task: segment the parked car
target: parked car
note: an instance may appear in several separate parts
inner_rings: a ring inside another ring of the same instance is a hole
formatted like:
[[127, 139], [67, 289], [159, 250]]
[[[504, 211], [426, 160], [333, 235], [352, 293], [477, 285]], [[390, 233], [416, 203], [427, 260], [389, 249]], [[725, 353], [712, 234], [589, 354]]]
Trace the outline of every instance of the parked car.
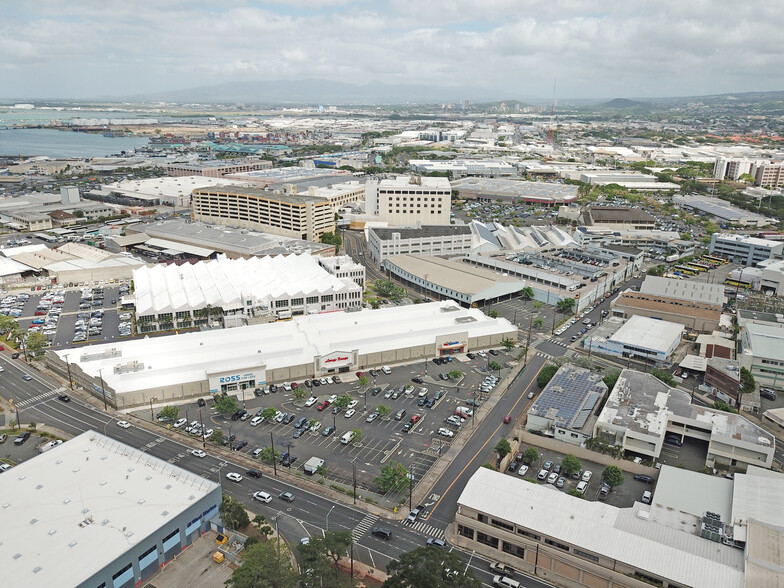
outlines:
[[635, 474], [633, 477], [634, 480], [640, 481], [647, 484], [652, 484], [653, 480], [650, 476], [642, 474]]

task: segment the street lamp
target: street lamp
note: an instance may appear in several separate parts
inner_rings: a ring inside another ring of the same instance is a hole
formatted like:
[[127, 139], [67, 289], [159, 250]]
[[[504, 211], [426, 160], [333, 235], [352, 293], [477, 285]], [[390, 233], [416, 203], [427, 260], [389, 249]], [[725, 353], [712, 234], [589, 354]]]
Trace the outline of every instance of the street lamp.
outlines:
[[325, 530], [328, 531], [328, 522], [329, 516], [336, 505], [333, 505], [330, 509], [326, 515], [325, 520]]
[[150, 406], [151, 422], [154, 422], [153, 407], [153, 402], [157, 400], [155, 397], [151, 397], [150, 400]]

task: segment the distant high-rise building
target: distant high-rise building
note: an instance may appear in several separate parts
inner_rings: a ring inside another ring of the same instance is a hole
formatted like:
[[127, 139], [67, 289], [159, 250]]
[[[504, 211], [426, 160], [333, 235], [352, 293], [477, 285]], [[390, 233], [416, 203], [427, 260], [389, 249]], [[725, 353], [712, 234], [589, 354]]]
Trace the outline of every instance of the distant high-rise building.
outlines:
[[64, 186], [60, 188], [61, 198], [61, 204], [76, 204], [80, 202], [80, 197], [79, 188], [72, 186]]
[[461, 106], [463, 110], [468, 110], [470, 106], [470, 101], [467, 99], [463, 99], [461, 103]]

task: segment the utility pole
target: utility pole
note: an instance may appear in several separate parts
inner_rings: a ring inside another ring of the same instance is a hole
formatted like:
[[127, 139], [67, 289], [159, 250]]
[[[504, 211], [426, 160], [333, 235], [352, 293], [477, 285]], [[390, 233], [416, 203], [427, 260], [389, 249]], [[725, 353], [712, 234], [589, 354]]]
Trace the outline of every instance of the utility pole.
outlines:
[[274, 441], [272, 432], [270, 432], [271, 445], [272, 451], [272, 461], [274, 473], [275, 476], [277, 476], [276, 461], [275, 451], [274, 446]]
[[202, 437], [203, 445], [203, 449], [206, 449], [206, 443], [205, 432], [203, 422], [202, 410], [199, 408], [200, 421]]
[[357, 488], [356, 473], [356, 463], [354, 459], [352, 462], [352, 477], [353, 501], [354, 505], [356, 505]]
[[106, 398], [106, 394], [105, 390], [104, 381], [102, 377], [102, 368], [98, 370], [99, 372], [99, 376], [101, 384], [102, 394], [104, 403], [104, 407], [105, 411], [108, 411]]
[[69, 383], [69, 387], [73, 392], [73, 381], [71, 375], [70, 364], [68, 359], [69, 355], [69, 354], [65, 353], [64, 356], [67, 365], [68, 379]]
[[529, 317], [529, 327], [528, 329], [526, 345], [524, 361], [524, 367], [527, 363], [527, 360], [529, 348], [530, 347], [531, 335], [531, 331], [532, 327], [533, 317]]

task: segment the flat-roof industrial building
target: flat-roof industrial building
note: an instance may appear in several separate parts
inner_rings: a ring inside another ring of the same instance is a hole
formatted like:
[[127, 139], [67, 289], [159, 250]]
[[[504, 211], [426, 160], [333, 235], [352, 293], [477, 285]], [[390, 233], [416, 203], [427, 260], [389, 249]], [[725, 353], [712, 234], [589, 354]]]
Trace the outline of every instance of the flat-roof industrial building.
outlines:
[[73, 350], [48, 350], [46, 356], [48, 365], [63, 375], [67, 374], [88, 392], [101, 399], [105, 394], [108, 402], [120, 409], [190, 400], [221, 392], [243, 394], [267, 383], [299, 380], [384, 365], [425, 359], [499, 345], [506, 338], [516, 339], [517, 329], [508, 320], [490, 318], [478, 309], [466, 309], [451, 301], [446, 301], [372, 310], [360, 310], [298, 316], [289, 321], [131, 340], [81, 347], [76, 354]]
[[222, 497], [220, 484], [94, 431], [87, 431], [55, 448], [22, 463], [0, 476], [0, 493], [3, 505], [0, 539], [4, 585], [30, 588], [62, 586], [129, 588], [139, 584], [176, 556], [209, 528], [209, 521], [217, 516]]
[[452, 181], [452, 188], [458, 191], [461, 198], [494, 201], [500, 198], [512, 202], [523, 204], [554, 207], [570, 203], [576, 200], [578, 196], [576, 185], [548, 182], [536, 182], [519, 179], [482, 178], [473, 177]]
[[404, 227], [368, 227], [367, 232], [367, 241], [370, 258], [377, 264], [382, 264], [387, 257], [403, 254], [414, 254], [428, 256], [436, 256], [451, 257], [470, 253], [472, 248], [472, 231], [468, 225], [432, 225], [412, 228]]
[[584, 342], [584, 347], [594, 353], [603, 353], [625, 359], [640, 359], [659, 365], [668, 363], [670, 358], [680, 342], [684, 328], [682, 324], [664, 321], [633, 314], [611, 337], [594, 337], [588, 336]]

